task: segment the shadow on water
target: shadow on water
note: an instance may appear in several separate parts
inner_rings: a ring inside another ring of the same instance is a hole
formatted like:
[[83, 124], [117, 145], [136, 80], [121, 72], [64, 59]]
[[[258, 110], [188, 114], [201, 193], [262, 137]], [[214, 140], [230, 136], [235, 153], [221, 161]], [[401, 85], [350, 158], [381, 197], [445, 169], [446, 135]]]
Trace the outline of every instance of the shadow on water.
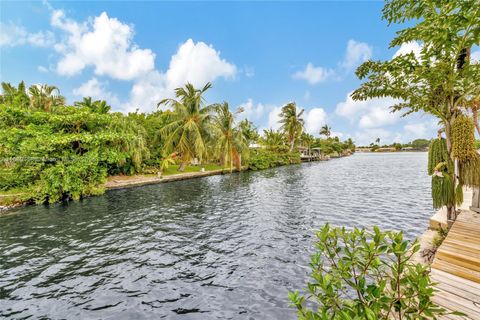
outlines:
[[0, 316], [10, 318], [37, 317], [80, 319], [88, 318], [143, 319], [292, 319], [295, 311], [288, 307], [287, 291], [304, 288], [308, 275], [308, 260], [312, 250], [313, 232], [328, 222], [334, 225], [370, 227], [375, 224], [385, 229], [403, 230], [408, 238], [413, 238], [423, 231], [432, 212], [429, 193], [429, 179], [425, 172], [426, 153], [399, 153], [395, 154], [358, 154], [348, 158], [291, 166], [256, 172], [246, 172], [108, 192], [104, 196], [89, 198], [66, 205], [34, 206], [17, 209], [17, 213], [0, 217]]

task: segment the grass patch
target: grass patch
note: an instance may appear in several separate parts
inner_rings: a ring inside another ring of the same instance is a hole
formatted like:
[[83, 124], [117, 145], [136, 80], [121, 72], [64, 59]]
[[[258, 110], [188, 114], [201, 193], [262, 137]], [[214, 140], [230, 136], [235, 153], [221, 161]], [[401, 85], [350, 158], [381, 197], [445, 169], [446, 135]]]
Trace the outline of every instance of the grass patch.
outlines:
[[201, 168], [205, 168], [205, 171], [219, 170], [224, 169], [222, 166], [215, 164], [203, 164], [205, 165], [193, 166], [188, 166], [186, 167], [184, 172], [182, 172], [178, 171], [179, 165], [172, 165], [167, 169], [163, 172], [163, 176], [167, 176], [177, 174], [185, 173], [200, 172]]

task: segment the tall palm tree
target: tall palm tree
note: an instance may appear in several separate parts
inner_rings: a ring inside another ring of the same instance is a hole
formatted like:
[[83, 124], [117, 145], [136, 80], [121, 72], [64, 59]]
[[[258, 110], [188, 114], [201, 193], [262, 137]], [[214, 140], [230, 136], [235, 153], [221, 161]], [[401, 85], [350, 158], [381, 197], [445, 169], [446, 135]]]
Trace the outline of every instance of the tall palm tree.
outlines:
[[1, 103], [23, 107], [27, 107], [30, 103], [30, 99], [27, 94], [25, 84], [22, 80], [16, 88], [9, 83], [5, 82], [0, 83], [3, 91], [0, 97], [0, 103]]
[[161, 129], [161, 133], [165, 138], [164, 145], [167, 153], [171, 153], [175, 151], [179, 152], [182, 163], [179, 168], [179, 171], [184, 171], [188, 163], [194, 158], [202, 159], [206, 154], [207, 150], [206, 146], [208, 138], [208, 125], [211, 120], [214, 107], [213, 105], [204, 106], [203, 94], [212, 87], [211, 83], [207, 83], [202, 89], [196, 89], [192, 84], [188, 83], [185, 86], [175, 89], [175, 94], [177, 99], [165, 99], [159, 102], [156, 106], [166, 105], [172, 107], [171, 121]]
[[233, 114], [230, 111], [228, 103], [225, 102], [221, 104], [215, 105], [215, 110], [216, 112], [212, 122], [213, 127], [216, 132], [216, 146], [221, 158], [223, 165], [228, 164], [232, 173], [234, 162], [238, 170], [241, 168], [241, 162], [242, 154], [245, 154], [248, 150], [248, 143], [240, 128], [235, 126], [235, 115], [243, 111], [241, 109]]
[[297, 113], [297, 107], [295, 103], [291, 102], [282, 107], [280, 115], [281, 119], [280, 122], [282, 125], [280, 129], [284, 132], [287, 138], [289, 145], [289, 152], [293, 151], [294, 146], [297, 139], [301, 134], [303, 130], [304, 125], [304, 121], [302, 117], [304, 109]]
[[50, 86], [46, 84], [40, 85], [33, 85], [29, 87], [30, 100], [30, 104], [32, 108], [45, 111], [49, 111], [54, 107], [60, 106], [65, 104], [65, 97], [61, 96], [58, 88], [54, 86]]
[[324, 136], [328, 139], [331, 135], [331, 127], [330, 127], [326, 124], [323, 126], [322, 126], [320, 131], [319, 134]]

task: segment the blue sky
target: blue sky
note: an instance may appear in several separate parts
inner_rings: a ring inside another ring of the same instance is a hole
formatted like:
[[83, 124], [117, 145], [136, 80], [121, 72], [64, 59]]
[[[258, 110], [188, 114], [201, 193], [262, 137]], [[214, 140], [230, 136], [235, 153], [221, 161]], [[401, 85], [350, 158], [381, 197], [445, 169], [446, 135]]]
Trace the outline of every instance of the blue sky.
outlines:
[[294, 101], [305, 110], [306, 130], [317, 135], [320, 126], [327, 122], [341, 138], [352, 137], [358, 144], [368, 144], [378, 137], [385, 143], [396, 141], [406, 142], [416, 138], [432, 138], [436, 131], [436, 121], [426, 116], [418, 115], [402, 119], [389, 113], [390, 98], [356, 103], [347, 97], [360, 83], [354, 74], [355, 67], [367, 59], [390, 59], [399, 50], [405, 52], [418, 50], [418, 44], [412, 43], [400, 48], [387, 49], [398, 27], [389, 27], [381, 18], [382, 1], [258, 2], [132, 2], [127, 1], [77, 2], [9, 2], [1, 1], [0, 51], [0, 80], [15, 83], [25, 79], [27, 84], [46, 83], [56, 85], [71, 104], [85, 95], [107, 100], [117, 111], [152, 111], [159, 99], [171, 96], [174, 88], [188, 81], [199, 86], [209, 80], [215, 85], [207, 94], [208, 102], [228, 101], [233, 110], [242, 105], [245, 111], [242, 115], [252, 120], [260, 129], [275, 127], [279, 108], [287, 102]]

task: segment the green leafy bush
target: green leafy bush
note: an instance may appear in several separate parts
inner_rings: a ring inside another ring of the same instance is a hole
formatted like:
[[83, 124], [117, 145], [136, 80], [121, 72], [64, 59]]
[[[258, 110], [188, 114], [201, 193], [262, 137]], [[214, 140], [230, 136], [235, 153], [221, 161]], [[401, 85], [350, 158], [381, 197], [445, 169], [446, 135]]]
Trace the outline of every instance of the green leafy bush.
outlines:
[[317, 233], [316, 252], [311, 259], [312, 281], [307, 284], [308, 296], [302, 296], [296, 291], [289, 294], [292, 305], [298, 309], [298, 319], [433, 319], [437, 316], [446, 313], [443, 309], [435, 305], [431, 300], [434, 291], [427, 267], [413, 262], [411, 257], [420, 249], [417, 241], [411, 243], [403, 238], [402, 232], [382, 232], [375, 226], [372, 233], [358, 227], [349, 232], [344, 228], [331, 228], [328, 224]]
[[290, 164], [301, 163], [300, 153], [291, 152], [293, 153], [285, 152], [273, 151], [265, 150], [259, 149], [261, 150], [253, 150], [248, 161], [248, 166], [250, 170], [261, 170]]
[[141, 171], [143, 160], [150, 156], [145, 141], [145, 129], [135, 121], [118, 113], [109, 113], [99, 114], [86, 107], [78, 107], [58, 106], [49, 111], [36, 110], [10, 105], [0, 104], [0, 191], [21, 190], [27, 193], [38, 202], [53, 202], [66, 198], [78, 199], [83, 196], [101, 193], [102, 189], [97, 186], [103, 183], [107, 175], [116, 173], [131, 174]]

